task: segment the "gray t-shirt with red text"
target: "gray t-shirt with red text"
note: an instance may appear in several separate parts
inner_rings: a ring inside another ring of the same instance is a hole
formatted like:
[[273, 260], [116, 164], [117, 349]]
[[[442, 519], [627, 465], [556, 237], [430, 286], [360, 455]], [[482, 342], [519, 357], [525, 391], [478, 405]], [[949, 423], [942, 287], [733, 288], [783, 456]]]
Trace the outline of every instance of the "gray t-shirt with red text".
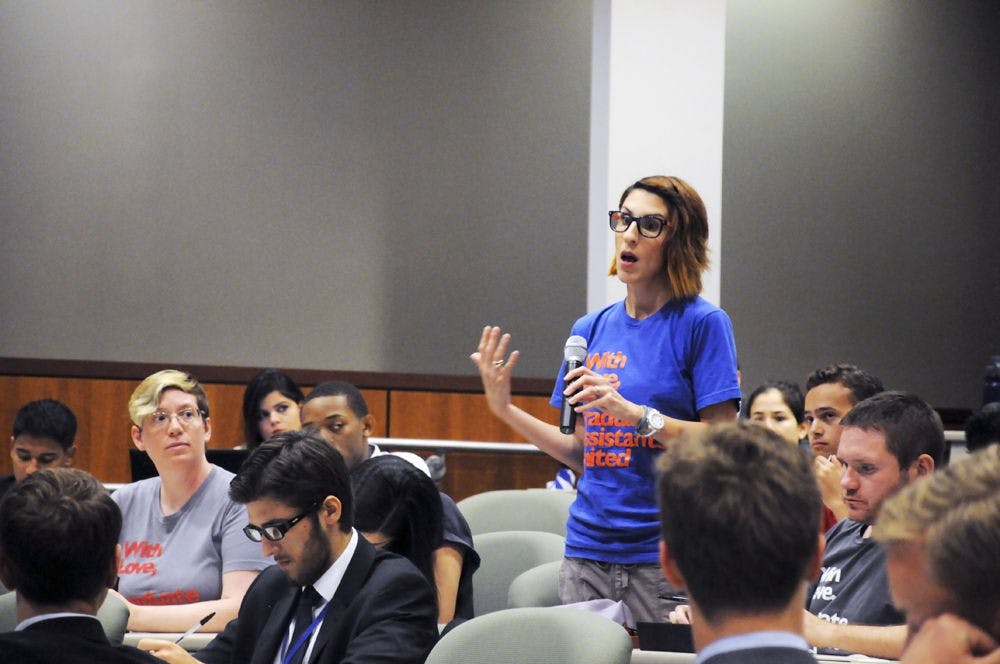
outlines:
[[119, 570], [119, 591], [132, 603], [144, 605], [182, 604], [219, 599], [222, 591], [222, 574], [234, 571], [263, 569], [273, 562], [262, 555], [261, 544], [249, 540], [241, 530], [248, 522], [246, 507], [231, 500], [228, 495], [229, 483], [235, 474], [213, 465], [211, 472], [189, 501], [177, 513], [163, 516], [159, 499], [161, 480], [155, 477], [127, 485], [111, 494], [123, 513], [123, 526], [120, 538], [123, 560]]

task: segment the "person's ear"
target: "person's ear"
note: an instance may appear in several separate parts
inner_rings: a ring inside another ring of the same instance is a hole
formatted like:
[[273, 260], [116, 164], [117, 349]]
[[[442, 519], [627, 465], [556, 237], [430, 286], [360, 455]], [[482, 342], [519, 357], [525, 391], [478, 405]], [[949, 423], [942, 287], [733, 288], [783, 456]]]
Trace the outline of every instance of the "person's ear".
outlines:
[[205, 443], [207, 444], [210, 440], [212, 431], [211, 426], [211, 417], [204, 417], [205, 437]]
[[131, 440], [136, 448], [141, 451], [145, 451], [144, 445], [142, 442], [142, 431], [138, 426], [132, 425], [130, 432]]
[[118, 575], [118, 571], [121, 567], [123, 559], [123, 552], [121, 544], [116, 544], [111, 567], [108, 571], [108, 575], [105, 580], [105, 586], [109, 588], [113, 588], [117, 589]]
[[339, 498], [333, 495], [327, 495], [323, 501], [319, 509], [320, 520], [330, 526], [339, 526], [340, 521], [342, 514], [342, 504]]
[[685, 582], [682, 574], [677, 566], [676, 562], [672, 555], [666, 542], [661, 539], [659, 545], [659, 554], [660, 566], [666, 579], [673, 585], [680, 589], [686, 588]]
[[67, 467], [71, 466], [74, 460], [76, 451], [76, 446], [71, 446], [64, 451], [64, 460], [62, 465]]
[[364, 437], [369, 437], [373, 435], [374, 431], [374, 427], [375, 423], [374, 416], [370, 414], [364, 416], [361, 420], [362, 428]]
[[826, 542], [824, 533], [818, 533], [817, 538], [817, 546], [815, 551], [812, 555], [807, 566], [805, 580], [812, 582], [818, 581], [821, 571], [823, 558], [825, 551], [825, 546]]
[[13, 580], [9, 570], [9, 565], [5, 555], [0, 551], [0, 583], [8, 590], [17, 590], [14, 586]]
[[935, 463], [932, 457], [927, 454], [921, 454], [911, 467], [911, 479], [931, 474], [935, 468]]

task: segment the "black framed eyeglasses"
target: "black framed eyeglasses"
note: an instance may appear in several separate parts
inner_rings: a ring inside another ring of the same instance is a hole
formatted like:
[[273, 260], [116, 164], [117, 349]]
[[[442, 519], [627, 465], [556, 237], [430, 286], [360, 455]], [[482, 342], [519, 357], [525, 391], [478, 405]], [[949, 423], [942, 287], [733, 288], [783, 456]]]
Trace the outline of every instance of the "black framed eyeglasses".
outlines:
[[289, 519], [274, 521], [262, 526], [258, 526], [253, 524], [249, 524], [243, 528], [244, 534], [251, 540], [255, 542], [261, 542], [263, 538], [273, 541], [278, 541], [284, 538], [287, 532], [297, 523], [313, 512], [319, 507], [320, 503], [317, 502], [305, 511]]
[[645, 237], [650, 238], [657, 238], [665, 227], [673, 229], [673, 222], [665, 219], [658, 215], [648, 215], [636, 217], [624, 212], [617, 210], [612, 210], [608, 212], [610, 229], [617, 233], [624, 233], [634, 221], [637, 224], [640, 234]]

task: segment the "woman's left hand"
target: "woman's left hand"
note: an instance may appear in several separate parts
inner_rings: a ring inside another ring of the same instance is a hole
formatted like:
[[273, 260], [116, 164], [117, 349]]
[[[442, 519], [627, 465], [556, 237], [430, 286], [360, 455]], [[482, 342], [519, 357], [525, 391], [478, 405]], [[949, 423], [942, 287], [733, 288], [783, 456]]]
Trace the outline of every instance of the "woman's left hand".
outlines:
[[579, 413], [595, 408], [625, 422], [636, 424], [642, 415], [642, 408], [624, 398], [607, 376], [595, 372], [586, 367], [580, 367], [566, 374], [564, 395], [574, 406], [574, 410]]

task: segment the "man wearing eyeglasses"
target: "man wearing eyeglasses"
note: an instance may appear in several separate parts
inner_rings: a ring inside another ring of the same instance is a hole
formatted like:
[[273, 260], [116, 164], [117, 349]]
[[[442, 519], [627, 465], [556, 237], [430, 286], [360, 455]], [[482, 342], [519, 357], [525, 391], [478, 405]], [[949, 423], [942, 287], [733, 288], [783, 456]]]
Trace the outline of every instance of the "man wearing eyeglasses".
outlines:
[[169, 641], [141, 640], [139, 647], [171, 662], [200, 661], [208, 664], [365, 662], [422, 663], [437, 639], [436, 602], [431, 586], [410, 561], [372, 546], [353, 529], [353, 505], [348, 472], [341, 454], [309, 431], [285, 432], [254, 450], [230, 485], [230, 498], [246, 505], [250, 523], [243, 530], [249, 539], [261, 542], [263, 554], [274, 557], [275, 565], [261, 573], [245, 596], [236, 619], [205, 648], [196, 653], [197, 661]]

